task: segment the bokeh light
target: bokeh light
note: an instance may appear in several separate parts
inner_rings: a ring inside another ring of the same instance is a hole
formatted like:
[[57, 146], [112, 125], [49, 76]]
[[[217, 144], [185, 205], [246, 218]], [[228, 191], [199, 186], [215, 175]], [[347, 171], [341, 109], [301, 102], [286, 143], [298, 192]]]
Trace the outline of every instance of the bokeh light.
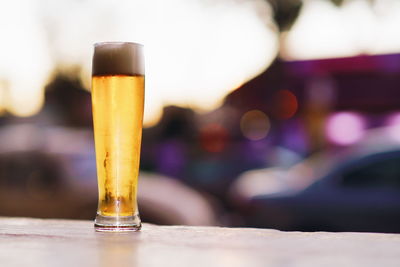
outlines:
[[229, 139], [229, 134], [226, 128], [221, 125], [222, 124], [214, 123], [209, 123], [211, 124], [207, 124], [200, 129], [200, 144], [202, 149], [208, 152], [214, 153], [218, 153], [223, 151], [226, 147], [228, 145]]
[[400, 112], [396, 112], [392, 114], [386, 119], [385, 125], [388, 126], [388, 133], [390, 137], [397, 141], [400, 141]]
[[384, 124], [387, 126], [396, 126], [400, 125], [400, 112], [395, 112], [391, 114], [386, 118], [386, 120]]
[[365, 121], [362, 116], [357, 113], [353, 112], [340, 112], [334, 114], [329, 117], [326, 123], [326, 136], [330, 141], [339, 145], [348, 145], [352, 144], [356, 142], [362, 138], [365, 132]]
[[297, 98], [291, 91], [287, 90], [278, 90], [275, 95], [275, 102], [277, 106], [276, 114], [278, 118], [283, 119], [288, 119], [294, 116], [296, 113], [298, 109], [298, 102]]
[[263, 112], [259, 110], [250, 110], [243, 115], [240, 121], [240, 125], [242, 133], [245, 137], [249, 139], [254, 141], [263, 139], [264, 138], [268, 135], [270, 128], [270, 121], [267, 115]]

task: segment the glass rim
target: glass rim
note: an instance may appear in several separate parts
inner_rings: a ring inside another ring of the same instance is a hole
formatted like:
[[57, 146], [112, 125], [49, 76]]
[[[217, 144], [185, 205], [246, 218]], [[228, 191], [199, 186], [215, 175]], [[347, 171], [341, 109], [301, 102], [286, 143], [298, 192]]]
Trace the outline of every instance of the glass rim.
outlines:
[[94, 47], [105, 45], [121, 45], [126, 44], [135, 46], [144, 47], [144, 45], [140, 43], [135, 42], [115, 41], [101, 41], [103, 42], [98, 42], [94, 43]]

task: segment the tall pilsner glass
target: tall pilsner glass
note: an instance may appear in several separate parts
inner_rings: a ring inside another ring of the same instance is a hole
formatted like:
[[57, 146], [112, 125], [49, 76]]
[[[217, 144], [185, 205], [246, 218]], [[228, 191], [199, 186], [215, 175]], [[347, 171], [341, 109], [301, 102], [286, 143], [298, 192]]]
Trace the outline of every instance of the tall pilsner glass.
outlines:
[[141, 226], [137, 203], [137, 191], [140, 155], [144, 101], [144, 65], [143, 46], [137, 43], [121, 42], [106, 42], [95, 44], [92, 69], [92, 103], [96, 157], [99, 196], [97, 213], [95, 221], [95, 227], [97, 231], [135, 231], [140, 230]]

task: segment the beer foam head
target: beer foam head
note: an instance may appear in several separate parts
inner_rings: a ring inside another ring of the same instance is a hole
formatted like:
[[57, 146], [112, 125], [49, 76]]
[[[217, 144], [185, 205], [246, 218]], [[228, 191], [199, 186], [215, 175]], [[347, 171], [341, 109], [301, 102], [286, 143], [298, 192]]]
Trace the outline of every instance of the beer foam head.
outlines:
[[111, 75], [144, 75], [144, 64], [143, 45], [137, 43], [127, 42], [103, 42], [101, 43], [96, 43], [94, 46], [94, 52], [92, 66], [92, 76]]

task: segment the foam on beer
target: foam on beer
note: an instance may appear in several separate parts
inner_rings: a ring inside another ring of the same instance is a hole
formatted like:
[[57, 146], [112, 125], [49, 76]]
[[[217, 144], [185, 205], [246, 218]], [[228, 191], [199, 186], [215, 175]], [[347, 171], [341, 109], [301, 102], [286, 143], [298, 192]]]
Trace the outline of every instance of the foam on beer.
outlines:
[[144, 75], [144, 68], [143, 45], [137, 43], [127, 42], [103, 42], [101, 43], [96, 43], [94, 48], [94, 52], [92, 70], [92, 76], [113, 75]]

